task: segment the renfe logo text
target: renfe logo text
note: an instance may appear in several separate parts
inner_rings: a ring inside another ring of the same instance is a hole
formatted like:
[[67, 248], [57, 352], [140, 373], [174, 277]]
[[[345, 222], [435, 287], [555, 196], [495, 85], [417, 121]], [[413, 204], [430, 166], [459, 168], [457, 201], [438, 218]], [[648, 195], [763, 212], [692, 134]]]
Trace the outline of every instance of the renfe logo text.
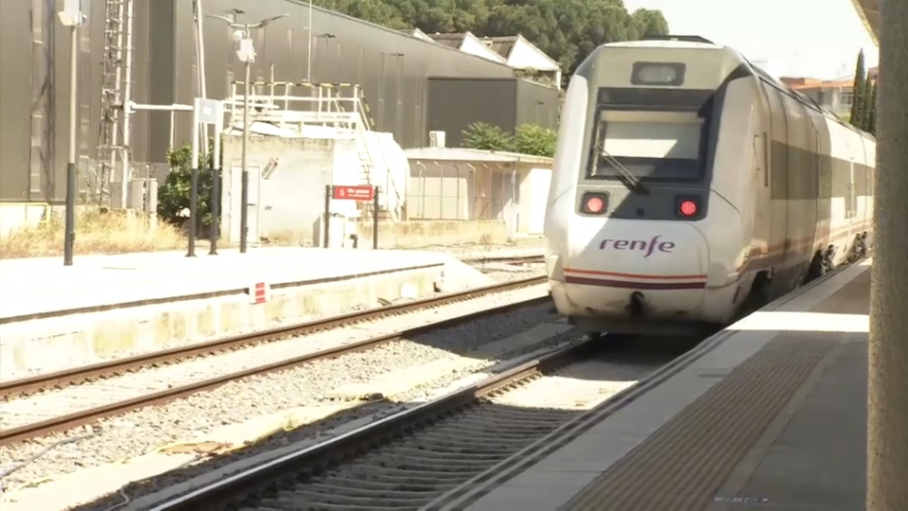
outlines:
[[636, 240], [606, 239], [601, 242], [600, 249], [605, 249], [609, 248], [615, 250], [635, 250], [645, 252], [644, 258], [649, 257], [657, 248], [660, 252], [667, 253], [671, 253], [675, 246], [673, 242], [666, 241], [660, 242], [659, 240], [660, 236], [658, 234], [649, 241], [641, 240]]

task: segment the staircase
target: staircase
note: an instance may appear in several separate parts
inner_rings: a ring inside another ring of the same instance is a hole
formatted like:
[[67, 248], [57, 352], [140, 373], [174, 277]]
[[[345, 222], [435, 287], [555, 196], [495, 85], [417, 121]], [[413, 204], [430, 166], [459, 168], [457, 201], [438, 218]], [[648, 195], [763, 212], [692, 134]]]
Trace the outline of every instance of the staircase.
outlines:
[[[358, 202], [358, 207], [364, 218], [373, 218], [376, 213], [381, 220], [400, 221], [402, 217], [402, 200], [397, 185], [391, 177], [391, 171], [370, 116], [368, 107], [361, 89], [358, 85], [342, 84], [320, 84], [305, 82], [257, 82], [249, 85], [255, 90], [283, 91], [283, 95], [273, 92], [266, 95], [250, 94], [250, 123], [257, 121], [270, 123], [281, 128], [303, 132], [306, 126], [317, 126], [335, 128], [338, 138], [354, 139], [360, 168], [357, 174], [357, 182], [344, 184], [378, 186], [380, 191], [379, 212], [373, 212], [373, 202]], [[230, 126], [242, 126], [244, 94], [236, 89], [244, 82], [233, 82], [231, 98], [226, 101], [230, 114]], [[293, 89], [305, 89], [309, 94], [305, 96], [293, 96]], [[290, 108], [302, 104], [305, 108]]]
[[[110, 204], [116, 208], [125, 207], [125, 187], [129, 181], [128, 170], [129, 153], [128, 126], [128, 117], [123, 112], [123, 105], [128, 98], [131, 79], [129, 61], [131, 57], [131, 35], [133, 12], [133, 0], [104, 0], [104, 45], [102, 61], [101, 110], [99, 131], [98, 158], [100, 164], [99, 189], [99, 199], [103, 201], [108, 193], [106, 186], [111, 180], [119, 182], [124, 189], [119, 193], [121, 204]], [[113, 177], [119, 165], [122, 174], [118, 177]]]

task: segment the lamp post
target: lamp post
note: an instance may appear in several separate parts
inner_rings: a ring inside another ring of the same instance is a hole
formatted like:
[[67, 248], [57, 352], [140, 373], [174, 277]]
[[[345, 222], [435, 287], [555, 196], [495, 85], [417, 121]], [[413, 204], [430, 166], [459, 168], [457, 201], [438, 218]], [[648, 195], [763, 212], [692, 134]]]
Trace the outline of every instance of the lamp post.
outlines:
[[75, 237], [74, 216], [76, 187], [77, 121], [77, 103], [78, 99], [77, 90], [78, 64], [78, 28], [85, 22], [85, 16], [81, 13], [81, 0], [65, 0], [63, 10], [58, 14], [62, 25], [70, 28], [70, 70], [69, 125], [69, 150], [67, 167], [64, 248], [64, 267], [73, 265], [74, 241]]
[[313, 41], [312, 34], [312, 28], [313, 6], [312, 0], [309, 0], [308, 5], [308, 18], [307, 22], [308, 26], [307, 31], [308, 40], [307, 47], [307, 72], [306, 81], [311, 83], [311, 72], [312, 50], [312, 45]]
[[248, 177], [247, 152], [249, 121], [249, 96], [251, 63], [255, 60], [256, 55], [251, 34], [252, 29], [262, 29], [271, 22], [289, 16], [284, 14], [260, 20], [254, 23], [236, 23], [236, 15], [244, 12], [234, 8], [232, 18], [216, 15], [208, 15], [209, 17], [225, 21], [229, 27], [235, 30], [234, 37], [240, 44], [240, 48], [237, 52], [238, 57], [245, 65], [243, 117], [242, 154], [241, 204], [240, 223], [240, 253], [245, 253], [247, 248], [248, 220]]

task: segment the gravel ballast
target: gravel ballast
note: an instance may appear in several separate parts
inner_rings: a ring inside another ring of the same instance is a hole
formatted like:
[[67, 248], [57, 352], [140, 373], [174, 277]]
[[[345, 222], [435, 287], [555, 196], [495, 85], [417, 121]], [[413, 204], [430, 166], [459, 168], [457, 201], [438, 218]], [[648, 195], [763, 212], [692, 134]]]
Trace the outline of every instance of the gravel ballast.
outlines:
[[[372, 350], [345, 355], [335, 359], [318, 361], [295, 369], [249, 378], [157, 407], [151, 407], [101, 421], [89, 428], [83, 428], [29, 442], [0, 448], [0, 471], [11, 468], [20, 461], [29, 459], [58, 441], [92, 435], [52, 449], [39, 458], [23, 466], [0, 482], [4, 488], [13, 488], [25, 482], [49, 476], [67, 474], [86, 468], [141, 455], [169, 443], [193, 438], [219, 427], [292, 408], [323, 403], [325, 393], [340, 386], [356, 382], [365, 382], [382, 373], [449, 357], [452, 353], [468, 354], [471, 348], [515, 334], [552, 319], [550, 304], [524, 308], [421, 335], [416, 339], [394, 342]], [[375, 404], [346, 411], [319, 425], [300, 430], [301, 435], [332, 427], [391, 405]], [[437, 322], [449, 307], [462, 308], [472, 302], [474, 310], [480, 308], [474, 300], [418, 313], [434, 315]], [[382, 323], [410, 318], [411, 326], [421, 323], [408, 315], [374, 322]], [[350, 332], [330, 331], [318, 335], [348, 336]], [[225, 464], [239, 455], [223, 456]], [[451, 381], [462, 375], [449, 375]]]

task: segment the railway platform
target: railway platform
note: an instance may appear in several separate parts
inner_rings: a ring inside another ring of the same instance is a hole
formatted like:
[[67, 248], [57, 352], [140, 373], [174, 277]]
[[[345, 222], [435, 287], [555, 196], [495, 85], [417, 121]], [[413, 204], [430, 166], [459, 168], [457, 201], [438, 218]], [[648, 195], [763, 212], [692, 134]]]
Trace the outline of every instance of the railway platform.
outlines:
[[845, 269], [777, 301], [714, 336], [625, 393], [582, 416], [571, 427], [526, 451], [508, 468], [473, 483], [439, 509], [466, 509], [470, 511], [545, 510], [674, 511], [856, 511], [864, 509], [866, 460], [867, 350], [870, 274], [869, 261]]
[[490, 279], [448, 254], [421, 251], [296, 248], [255, 248], [244, 254], [226, 248], [217, 256], [185, 257], [185, 252], [164, 252], [118, 255], [79, 256], [73, 266], [63, 267], [60, 258], [13, 259], [0, 261], [0, 381], [24, 376], [29, 371], [45, 372], [95, 362], [104, 357], [132, 354], [229, 334], [274, 327], [282, 320], [296, 322], [318, 315], [334, 315], [355, 307], [379, 306], [397, 299], [426, 297], [437, 291], [489, 284]]

